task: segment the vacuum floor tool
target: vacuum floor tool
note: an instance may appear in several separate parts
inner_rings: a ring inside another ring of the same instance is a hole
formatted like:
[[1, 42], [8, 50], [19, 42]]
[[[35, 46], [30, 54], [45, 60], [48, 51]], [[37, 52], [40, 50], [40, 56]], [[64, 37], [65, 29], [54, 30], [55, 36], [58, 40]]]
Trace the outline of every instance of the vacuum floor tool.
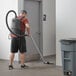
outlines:
[[[28, 36], [28, 35], [22, 32], [21, 33], [20, 27], [20, 23], [21, 25], [19, 18], [18, 20], [17, 15], [15, 11], [13, 10], [11, 10], [7, 12], [6, 17], [6, 25], [9, 31], [15, 35], [19, 37]], [[32, 38], [32, 33], [31, 36], [30, 35], [32, 42], [33, 40], [33, 43], [41, 58], [43, 63], [46, 64], [55, 64], [52, 62], [46, 61], [43, 56], [35, 41], [33, 37]], [[10, 29], [8, 22], [8, 17], [10, 13], [14, 13], [15, 14], [15, 18], [12, 19], [12, 25]], [[17, 27], [17, 25], [18, 25], [18, 26]]]

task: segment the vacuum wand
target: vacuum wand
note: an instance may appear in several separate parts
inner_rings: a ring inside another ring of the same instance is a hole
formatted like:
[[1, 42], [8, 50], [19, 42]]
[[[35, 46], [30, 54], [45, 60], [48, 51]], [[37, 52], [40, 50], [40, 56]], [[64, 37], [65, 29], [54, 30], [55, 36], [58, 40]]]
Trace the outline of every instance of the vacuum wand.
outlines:
[[52, 62], [45, 61], [45, 60], [41, 52], [40, 51], [40, 50], [37, 45], [35, 41], [32, 36], [31, 34], [31, 38], [36, 49], [40, 55], [41, 58], [44, 64], [55, 64]]

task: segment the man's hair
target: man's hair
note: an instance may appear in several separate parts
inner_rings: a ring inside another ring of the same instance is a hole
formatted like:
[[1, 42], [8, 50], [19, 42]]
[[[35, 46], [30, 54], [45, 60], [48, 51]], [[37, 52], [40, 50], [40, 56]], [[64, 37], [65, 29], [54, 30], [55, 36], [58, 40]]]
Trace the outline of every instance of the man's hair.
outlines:
[[24, 13], [27, 14], [27, 11], [25, 10], [21, 10], [21, 13], [24, 14]]

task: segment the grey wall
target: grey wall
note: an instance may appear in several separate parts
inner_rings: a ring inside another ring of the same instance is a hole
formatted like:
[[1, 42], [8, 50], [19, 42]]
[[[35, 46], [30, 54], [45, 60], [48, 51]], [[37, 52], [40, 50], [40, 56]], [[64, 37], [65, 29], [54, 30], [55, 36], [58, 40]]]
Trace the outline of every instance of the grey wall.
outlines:
[[[56, 20], [55, 15], [55, 4], [56, 6], [55, 2], [56, 4], [55, 0], [41, 0], [42, 2], [42, 12], [43, 16], [45, 13], [47, 17], [45, 18], [47, 18], [45, 22], [44, 20], [42, 25], [43, 31], [42, 30], [43, 35], [43, 40], [42, 38], [43, 42], [42, 40], [43, 44], [43, 48], [42, 46], [43, 50], [43, 55], [45, 56], [49, 55], [53, 55], [56, 54], [56, 48], [55, 43], [56, 45], [55, 41], [56, 43], [56, 34], [55, 29], [56, 31], [55, 26], [56, 28], [55, 24], [56, 26], [55, 22], [55, 18]], [[24, 9], [24, 0], [21, 1], [21, 0], [19, 0], [20, 2], [19, 3], [19, 11], [22, 9]]]
[[54, 55], [56, 53], [56, 49], [55, 45], [56, 39], [55, 40], [56, 36], [55, 38], [56, 34], [55, 29], [56, 31], [55, 26], [55, 0], [42, 0], [42, 15], [46, 14], [46, 21], [41, 22], [43, 23], [42, 26], [42, 30], [43, 38], [42, 36], [43, 40], [42, 38], [43, 42], [42, 40], [43, 44], [42, 42], [43, 46], [42, 49], [43, 47], [43, 55], [45, 56], [50, 55]]

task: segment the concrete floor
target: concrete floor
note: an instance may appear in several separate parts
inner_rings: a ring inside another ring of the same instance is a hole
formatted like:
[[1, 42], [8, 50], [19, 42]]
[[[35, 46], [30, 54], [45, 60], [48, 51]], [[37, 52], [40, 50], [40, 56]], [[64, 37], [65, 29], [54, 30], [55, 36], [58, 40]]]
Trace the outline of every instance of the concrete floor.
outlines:
[[57, 67], [53, 64], [52, 66], [52, 64], [48, 65], [49, 64], [43, 64], [42, 62], [38, 61], [28, 62], [24, 64], [26, 64], [30, 67], [26, 69], [21, 69], [20, 66], [21, 65], [17, 63], [19, 62], [15, 62], [14, 65], [14, 69], [13, 70], [9, 70], [8, 67], [8, 65], [9, 61], [0, 60], [0, 76], [63, 76], [62, 73], [62, 68]]

